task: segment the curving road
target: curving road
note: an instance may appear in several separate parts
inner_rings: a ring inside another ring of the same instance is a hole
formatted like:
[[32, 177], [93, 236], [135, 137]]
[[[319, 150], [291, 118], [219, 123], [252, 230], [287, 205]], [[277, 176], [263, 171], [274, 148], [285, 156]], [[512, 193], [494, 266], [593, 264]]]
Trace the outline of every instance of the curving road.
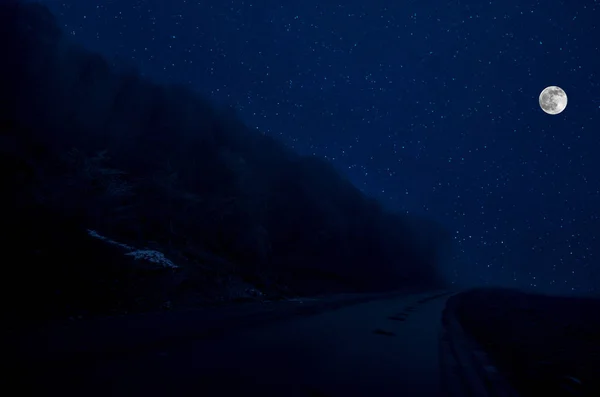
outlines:
[[435, 397], [441, 395], [438, 345], [441, 316], [448, 294], [427, 300], [435, 294], [429, 293], [364, 303], [310, 316], [297, 316], [283, 321], [251, 327], [218, 336], [212, 336], [112, 358], [99, 358], [65, 367], [56, 366], [52, 374], [36, 380], [38, 386], [51, 394], [73, 395], [150, 396], [233, 396], [237, 394], [264, 396], [420, 396]]

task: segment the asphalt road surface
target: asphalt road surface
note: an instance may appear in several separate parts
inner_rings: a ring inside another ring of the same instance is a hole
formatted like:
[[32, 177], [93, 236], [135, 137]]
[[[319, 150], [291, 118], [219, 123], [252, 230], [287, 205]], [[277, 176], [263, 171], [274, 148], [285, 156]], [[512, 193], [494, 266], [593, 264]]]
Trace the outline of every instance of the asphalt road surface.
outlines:
[[230, 396], [238, 395], [275, 396], [422, 396], [435, 397], [441, 395], [438, 343], [441, 315], [448, 295], [426, 301], [422, 299], [434, 294], [429, 293], [364, 303], [310, 316], [300, 316], [278, 322], [240, 329], [229, 333], [175, 343], [146, 351], [115, 357], [96, 358], [75, 364], [53, 365], [30, 379], [38, 391], [49, 395], [114, 396]]

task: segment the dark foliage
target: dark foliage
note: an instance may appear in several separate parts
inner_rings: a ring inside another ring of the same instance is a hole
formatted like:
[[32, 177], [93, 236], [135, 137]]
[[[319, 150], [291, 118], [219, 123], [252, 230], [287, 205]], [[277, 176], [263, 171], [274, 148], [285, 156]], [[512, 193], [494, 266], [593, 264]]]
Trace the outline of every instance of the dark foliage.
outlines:
[[[213, 297], [235, 278], [246, 282], [269, 294], [305, 294], [386, 289], [415, 284], [426, 286], [440, 283], [435, 266], [448, 247], [451, 238], [437, 223], [389, 213], [373, 200], [366, 197], [328, 163], [315, 157], [298, 156], [270, 137], [246, 127], [231, 109], [217, 108], [184, 87], [159, 86], [141, 78], [137, 72], [114, 72], [103, 58], [73, 45], [64, 37], [50, 12], [43, 6], [6, 0], [0, 8], [0, 41], [4, 53], [0, 76], [0, 136], [3, 224], [7, 237], [4, 266], [10, 270], [4, 278], [21, 302], [28, 302], [28, 310], [67, 314], [87, 310], [98, 314], [123, 305], [130, 310], [146, 310], [158, 307], [156, 300], [170, 300], [179, 295]], [[133, 288], [142, 276], [130, 270], [131, 263], [85, 234], [90, 228], [115, 241], [137, 247], [153, 247], [175, 261], [183, 270], [164, 272], [162, 281], [148, 282], [148, 290]], [[157, 284], [169, 285], [167, 293], [153, 297]]]

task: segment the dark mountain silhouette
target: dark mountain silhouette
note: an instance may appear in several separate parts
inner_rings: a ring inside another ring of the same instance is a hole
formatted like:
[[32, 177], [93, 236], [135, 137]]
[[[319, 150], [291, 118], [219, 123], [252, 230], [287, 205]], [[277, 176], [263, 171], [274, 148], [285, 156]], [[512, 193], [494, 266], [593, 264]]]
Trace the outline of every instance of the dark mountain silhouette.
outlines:
[[0, 42], [4, 51], [0, 77], [0, 163], [5, 253], [5, 290], [10, 294], [12, 314], [36, 321], [80, 315], [94, 315], [204, 305], [237, 300], [391, 289], [406, 286], [439, 287], [443, 282], [436, 268], [450, 248], [451, 235], [434, 221], [392, 213], [357, 189], [330, 164], [320, 158], [298, 155], [276, 140], [246, 126], [231, 109], [217, 107], [185, 87], [158, 85], [142, 78], [137, 71], [114, 71], [103, 57], [76, 46], [64, 36], [51, 13], [44, 6], [5, 0], [0, 7]]

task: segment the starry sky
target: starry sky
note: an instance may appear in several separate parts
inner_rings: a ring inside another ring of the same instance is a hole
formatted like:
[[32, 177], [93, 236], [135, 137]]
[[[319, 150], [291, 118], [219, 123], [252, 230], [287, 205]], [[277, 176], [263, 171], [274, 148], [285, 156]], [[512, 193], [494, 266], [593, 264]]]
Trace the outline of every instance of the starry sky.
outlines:
[[[600, 0], [514, 0], [492, 1], [468, 0], [305, 0], [296, 2], [275, 0], [42, 0], [56, 15], [66, 34], [87, 48], [104, 54], [116, 67], [134, 66], [155, 82], [185, 84], [216, 103], [234, 106], [248, 125], [277, 138], [300, 153], [326, 157], [359, 188], [393, 210], [428, 216], [444, 224], [454, 234], [458, 252], [449, 264], [453, 283], [514, 286], [558, 293], [586, 293], [600, 290], [600, 155]], [[566, 110], [558, 115], [546, 115], [537, 103], [540, 92], [550, 84], [562, 87], [570, 98]]]

